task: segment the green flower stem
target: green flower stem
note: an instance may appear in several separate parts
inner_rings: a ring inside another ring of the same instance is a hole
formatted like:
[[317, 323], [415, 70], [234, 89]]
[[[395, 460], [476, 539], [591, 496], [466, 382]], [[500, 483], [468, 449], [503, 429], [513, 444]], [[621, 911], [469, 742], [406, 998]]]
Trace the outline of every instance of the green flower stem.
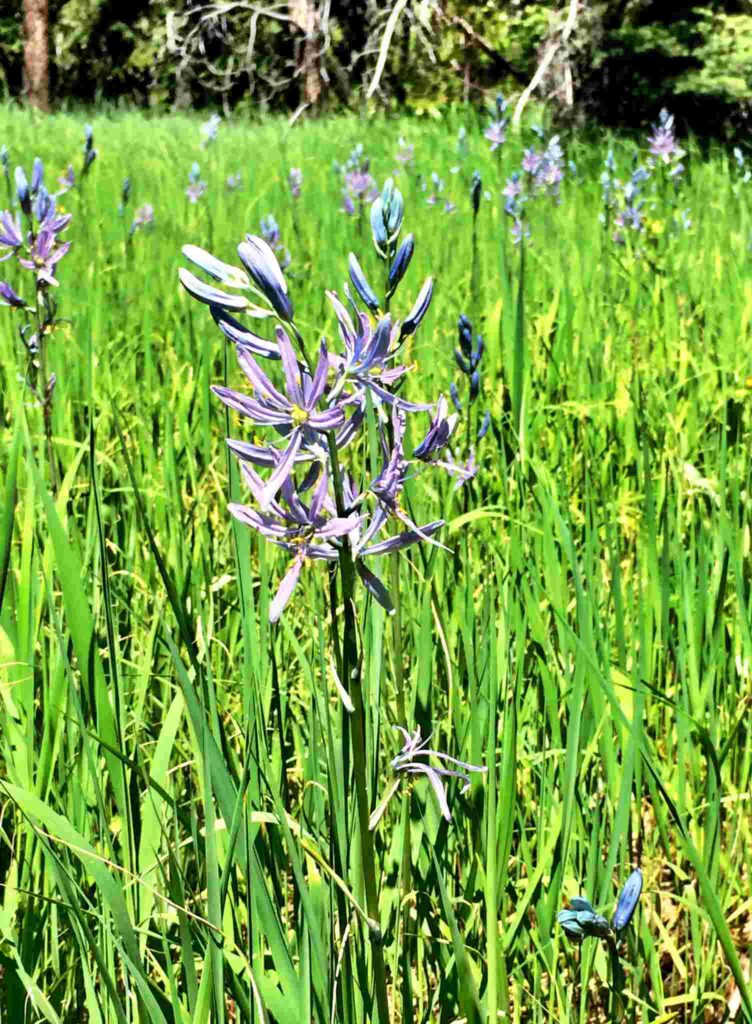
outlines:
[[[369, 826], [370, 811], [367, 786], [368, 766], [366, 743], [365, 710], [359, 659], [355, 602], [356, 571], [349, 540], [343, 539], [339, 567], [345, 618], [342, 651], [342, 683], [349, 693], [353, 706], [351, 723], [353, 770], [355, 785], [361, 858], [368, 916], [376, 925], [371, 927], [371, 945], [375, 992], [379, 1024], [390, 1024], [385, 965], [383, 952], [373, 835]], [[346, 515], [341, 472], [335, 438], [330, 431], [328, 438], [334, 488], [338, 515]]]

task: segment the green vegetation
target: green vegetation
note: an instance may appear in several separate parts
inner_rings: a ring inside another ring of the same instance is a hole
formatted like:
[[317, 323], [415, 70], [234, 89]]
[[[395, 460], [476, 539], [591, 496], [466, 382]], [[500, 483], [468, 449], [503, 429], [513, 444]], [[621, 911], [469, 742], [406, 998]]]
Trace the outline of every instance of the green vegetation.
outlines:
[[[623, 880], [639, 864], [646, 885], [622, 955], [624, 1019], [649, 1022], [751, 1019], [752, 866], [751, 359], [752, 286], [749, 197], [725, 151], [688, 152], [689, 179], [649, 210], [643, 252], [613, 243], [599, 219], [606, 140], [567, 142], [578, 175], [563, 182], [561, 204], [532, 203], [523, 280], [499, 192], [529, 142], [527, 130], [492, 155], [474, 119], [312, 122], [221, 125], [218, 142], [202, 151], [197, 120], [120, 115], [93, 119], [98, 156], [84, 187], [65, 196], [73, 248], [58, 272], [61, 325], [49, 345], [48, 366], [57, 374], [52, 439], [62, 470], [58, 493], [51, 492], [41, 412], [18, 381], [25, 367], [12, 309], [0, 311], [0, 1017], [10, 1023], [362, 1022], [368, 1017], [372, 954], [342, 730], [347, 723], [327, 659], [329, 622], [326, 568], [309, 569], [279, 625], [268, 625], [267, 608], [289, 559], [231, 520], [226, 502], [249, 499], [223, 438], [252, 436], [209, 392], [224, 380], [243, 386], [235, 358], [209, 317], [177, 284], [181, 245], [191, 241], [236, 264], [236, 244], [273, 212], [293, 258], [286, 275], [306, 338], [337, 337], [325, 289], [343, 287], [350, 249], [377, 279], [369, 230], [340, 211], [341, 186], [331, 167], [362, 141], [379, 184], [394, 170], [400, 135], [415, 146], [414, 163], [397, 176], [417, 250], [401, 292], [409, 301], [429, 272], [436, 277], [433, 306], [410, 344], [410, 398], [432, 400], [455, 379], [456, 317], [465, 312], [487, 341], [481, 403], [494, 417], [475, 484], [459, 490], [440, 472], [407, 485], [412, 516], [421, 524], [443, 514], [445, 551], [408, 550], [396, 566], [400, 629], [360, 590], [369, 798], [374, 808], [392, 783], [398, 681], [402, 681], [407, 718], [440, 750], [487, 769], [463, 796], [450, 780], [453, 822], [445, 822], [427, 781], [403, 782], [375, 832], [386, 968], [394, 1021], [588, 1021], [609, 1015], [609, 951], [591, 940], [576, 948], [556, 923], [556, 913], [580, 892], [610, 918]], [[50, 182], [80, 155], [84, 124], [68, 115], [41, 120], [6, 109], [0, 131], [15, 164], [42, 157]], [[472, 305], [470, 180], [477, 168], [490, 195], [479, 208], [477, 301]], [[428, 205], [418, 179], [438, 172], [458, 212]], [[154, 224], [125, 243], [134, 207], [154, 206]], [[209, 187], [195, 206], [184, 195], [194, 159]], [[290, 166], [304, 170], [303, 194], [294, 207], [286, 184]], [[612, 141], [619, 166], [629, 169], [633, 142]], [[673, 208], [691, 210], [692, 228], [672, 232]], [[118, 202], [124, 176], [131, 180], [131, 207], [120, 218]], [[457, 153], [457, 130], [464, 123], [468, 153]], [[241, 188], [226, 192], [225, 178], [238, 171]]]

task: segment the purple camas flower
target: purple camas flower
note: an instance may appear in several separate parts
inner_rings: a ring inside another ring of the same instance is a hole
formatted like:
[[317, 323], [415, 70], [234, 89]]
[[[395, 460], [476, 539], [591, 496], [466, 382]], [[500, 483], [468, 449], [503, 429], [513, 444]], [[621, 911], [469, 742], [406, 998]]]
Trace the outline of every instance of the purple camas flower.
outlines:
[[283, 454], [258, 498], [262, 508], [267, 508], [293, 469], [295, 458], [303, 445], [316, 443], [316, 433], [325, 433], [342, 426], [346, 420], [343, 404], [335, 402], [322, 410], [318, 408], [326, 387], [329, 367], [329, 356], [325, 342], [321, 342], [318, 365], [313, 377], [299, 367], [289, 338], [283, 327], [277, 327], [276, 335], [285, 377], [285, 392], [278, 391], [250, 354], [241, 348], [237, 359], [253, 387], [254, 397], [249, 397], [226, 387], [214, 387], [213, 391], [226, 405], [260, 425], [272, 427], [285, 437], [287, 444]]
[[303, 171], [299, 168], [291, 168], [288, 177], [288, 183], [291, 195], [293, 199], [297, 199], [300, 197], [303, 183]]
[[197, 162], [194, 162], [189, 173], [189, 185], [185, 188], [185, 193], [190, 203], [196, 205], [207, 189], [207, 185], [205, 181], [200, 180], [200, 168]]
[[507, 120], [495, 120], [491, 124], [484, 133], [484, 136], [491, 144], [490, 148], [492, 153], [499, 147], [503, 145], [506, 141], [506, 130]]
[[73, 189], [76, 183], [75, 174], [73, 165], [69, 164], [65, 173], [65, 174], [57, 179], [61, 187], [57, 194], [58, 195], [62, 195]]
[[449, 414], [446, 398], [442, 394], [437, 403], [436, 410], [427, 434], [421, 443], [414, 449], [413, 456], [420, 461], [431, 462], [447, 445], [455, 428], [458, 417], [457, 413]]
[[130, 230], [130, 235], [135, 234], [139, 230], [151, 226], [154, 221], [154, 210], [151, 204], [147, 203], [136, 209]]
[[225, 187], [227, 191], [234, 191], [238, 189], [242, 183], [242, 176], [239, 171], [238, 173], [228, 175], [225, 181]]
[[19, 264], [26, 269], [35, 271], [38, 282], [49, 285], [57, 286], [58, 282], [53, 275], [57, 264], [66, 254], [70, 247], [70, 241], [58, 245], [55, 233], [48, 229], [42, 229], [36, 236], [29, 250], [28, 256], [19, 258]]
[[412, 162], [414, 158], [414, 145], [407, 143], [403, 137], [400, 137], [398, 141], [399, 148], [396, 157], [397, 161], [402, 165], [406, 165]]
[[[308, 504], [304, 503], [289, 476], [280, 484], [280, 498], [268, 502], [267, 510], [260, 512], [253, 507], [232, 503], [228, 507], [235, 518], [253, 529], [266, 539], [292, 553], [294, 557], [270, 606], [269, 617], [271, 622], [277, 622], [290, 599], [307, 560], [336, 561], [339, 557], [338, 541], [352, 532], [358, 526], [358, 517], [354, 514], [344, 517], [337, 517], [334, 504], [328, 492], [328, 474], [323, 471]], [[243, 463], [241, 467], [242, 474], [254, 497], [264, 509], [267, 485], [249, 464]]]
[[218, 136], [218, 130], [222, 119], [220, 115], [213, 113], [207, 121], [200, 128], [202, 139], [201, 146], [204, 148], [215, 142]]

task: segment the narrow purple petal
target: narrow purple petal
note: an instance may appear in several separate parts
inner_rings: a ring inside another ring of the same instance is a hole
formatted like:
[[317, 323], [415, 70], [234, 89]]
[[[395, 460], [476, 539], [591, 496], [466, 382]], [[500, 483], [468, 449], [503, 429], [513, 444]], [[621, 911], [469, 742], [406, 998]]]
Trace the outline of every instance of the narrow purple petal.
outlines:
[[382, 581], [365, 566], [362, 562], [358, 561], [357, 566], [358, 575], [366, 588], [380, 606], [390, 615], [394, 614], [395, 610], [393, 603], [388, 591]]
[[287, 393], [291, 402], [301, 408], [305, 405], [301, 384], [301, 375], [297, 360], [288, 335], [282, 327], [278, 326], [275, 331], [285, 376]]
[[443, 519], [431, 523], [421, 528], [420, 533], [414, 530], [410, 530], [388, 538], [360, 551], [361, 557], [384, 554], [393, 551], [400, 550], [431, 536], [439, 530], [444, 524]]
[[259, 501], [262, 511], [268, 507], [276, 495], [283, 483], [290, 475], [294, 468], [294, 460], [302, 442], [302, 433], [298, 428], [290, 433], [288, 440], [288, 446], [279, 462], [265, 486]]
[[273, 623], [277, 622], [289, 601], [298, 582], [303, 564], [303, 559], [299, 557], [295, 559], [283, 578], [274, 599], [271, 603], [269, 610], [269, 621]]

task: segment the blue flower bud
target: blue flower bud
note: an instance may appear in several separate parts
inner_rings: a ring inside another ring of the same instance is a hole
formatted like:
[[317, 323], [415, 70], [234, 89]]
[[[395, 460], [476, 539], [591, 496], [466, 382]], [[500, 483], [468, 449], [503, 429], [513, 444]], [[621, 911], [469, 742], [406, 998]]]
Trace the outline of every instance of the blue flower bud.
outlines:
[[480, 380], [479, 371], [475, 370], [471, 377], [470, 383], [469, 400], [470, 404], [474, 403], [478, 396], [480, 387]]
[[476, 349], [472, 354], [470, 362], [473, 369], [477, 368], [479, 366], [484, 350], [484, 343], [482, 335], [478, 335], [476, 341]]
[[458, 320], [459, 344], [462, 352], [468, 360], [471, 358], [472, 348], [472, 326], [468, 318], [463, 313]]
[[613, 930], [621, 931], [628, 926], [636, 908], [641, 894], [643, 883], [642, 873], [639, 869], [635, 869], [628, 878], [620, 894], [612, 922]]
[[489, 409], [485, 413], [477, 435], [477, 440], [481, 441], [487, 434], [491, 424], [491, 415]]
[[0, 148], [0, 163], [7, 175], [9, 163], [9, 153], [6, 145], [4, 143]]
[[471, 202], [474, 216], [478, 215], [482, 191], [482, 181], [480, 173], [476, 170], [473, 174], [471, 188]]
[[378, 311], [379, 307], [379, 300], [367, 280], [354, 253], [350, 253], [349, 260], [349, 270], [350, 278], [355, 289], [362, 300], [369, 309], [374, 313]]
[[414, 238], [413, 234], [409, 234], [402, 243], [395, 256], [389, 272], [388, 281], [388, 290], [390, 294], [395, 291], [405, 274], [408, 268], [412, 258], [414, 250]]
[[397, 238], [401, 229], [404, 210], [404, 202], [401, 194], [394, 184], [393, 179], [389, 178], [385, 183], [380, 197], [375, 200], [371, 207], [371, 224], [374, 244], [377, 251], [382, 258], [386, 258], [388, 249]]
[[24, 214], [31, 215], [31, 196], [27, 179], [22, 167], [17, 167], [15, 173], [15, 180], [18, 200]]
[[462, 406], [456, 385], [453, 381], [450, 384], [450, 395], [452, 399], [454, 406], [460, 414], [462, 411]]
[[472, 372], [472, 367], [465, 359], [459, 349], [455, 349], [454, 352], [456, 362], [461, 372], [467, 376], [470, 376]]
[[251, 277], [270, 303], [281, 320], [291, 322], [293, 318], [293, 305], [287, 294], [287, 285], [276, 257], [270, 246], [259, 236], [246, 235], [246, 241], [238, 245], [238, 254]]
[[34, 204], [34, 215], [36, 219], [40, 224], [55, 212], [55, 202], [48, 192], [44, 185], [41, 185], [37, 194], [36, 200]]
[[433, 288], [433, 280], [429, 277], [424, 284], [414, 305], [402, 324], [401, 331], [402, 336], [408, 336], [413, 334], [425, 316], [431, 303]]
[[34, 161], [30, 186], [32, 195], [36, 195], [43, 183], [44, 171], [43, 163], [40, 158], [36, 157]]

